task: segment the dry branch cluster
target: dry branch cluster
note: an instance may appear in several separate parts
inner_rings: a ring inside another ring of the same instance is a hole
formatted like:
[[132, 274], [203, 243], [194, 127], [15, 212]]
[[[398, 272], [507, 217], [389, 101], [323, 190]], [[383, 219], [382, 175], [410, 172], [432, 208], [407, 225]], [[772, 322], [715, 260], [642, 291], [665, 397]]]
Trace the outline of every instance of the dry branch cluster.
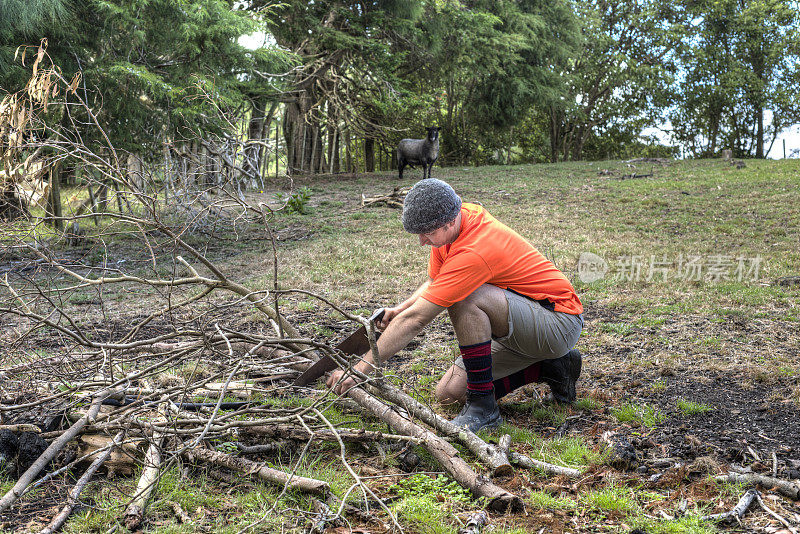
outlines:
[[[327, 344], [299, 336], [294, 327], [266, 303], [271, 292], [254, 291], [228, 279], [216, 266], [177, 236], [173, 236], [209, 273], [203, 274], [180, 256], [175, 257], [182, 270], [170, 278], [149, 278], [65, 264], [37, 247], [29, 251], [57, 274], [49, 283], [4, 277], [5, 302], [0, 312], [17, 326], [3, 334], [16, 363], [2, 368], [4, 388], [0, 413], [7, 432], [35, 428], [50, 445], [20, 476], [16, 485], [0, 500], [0, 512], [7, 512], [39, 476], [51, 477], [81, 463], [91, 462], [89, 474], [121, 452], [143, 465], [140, 480], [120, 519], [130, 530], [141, 524], [152, 489], [165, 468], [181, 461], [219, 466], [292, 489], [329, 496], [327, 483], [270, 468], [216, 449], [214, 443], [253, 440], [275, 449], [288, 440], [307, 442], [306, 452], [313, 440], [334, 440], [342, 446], [341, 460], [351, 473], [355, 487], [378, 499], [347, 464], [344, 441], [391, 440], [409, 441], [424, 446], [451, 476], [496, 510], [521, 509], [521, 501], [472, 468], [444, 436], [461, 441], [494, 473], [506, 473], [511, 469], [503, 451], [468, 432], [455, 428], [424, 405], [384, 382], [346, 393], [362, 411], [387, 423], [394, 434], [337, 429], [323, 415], [326, 407], [337, 399], [328, 392], [293, 388], [290, 382], [315, 357], [325, 352], [347, 368], [350, 363]], [[98, 289], [101, 295], [117, 285], [166, 297], [161, 306], [128, 327], [99, 336], [97, 324], [71, 314], [68, 300], [81, 289]], [[245, 302], [264, 314], [264, 329], [240, 332], [222, 320], [226, 313]], [[56, 530], [74, 506], [90, 475], [82, 477], [48, 531]], [[39, 357], [31, 350], [46, 337], [53, 340], [48, 351], [55, 356]], [[308, 398], [306, 405], [289, 407], [279, 399]], [[81, 446], [70, 455], [63, 452], [76, 438]], [[234, 299], [214, 298], [216, 292], [229, 292]]]

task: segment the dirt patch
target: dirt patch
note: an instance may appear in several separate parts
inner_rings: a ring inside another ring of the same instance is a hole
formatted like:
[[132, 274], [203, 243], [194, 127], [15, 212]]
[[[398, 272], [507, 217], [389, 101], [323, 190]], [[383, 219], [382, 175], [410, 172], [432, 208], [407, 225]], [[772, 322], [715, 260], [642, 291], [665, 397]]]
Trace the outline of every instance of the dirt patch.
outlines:
[[[773, 452], [780, 459], [794, 458], [800, 451], [800, 410], [787, 399], [781, 400], [788, 388], [790, 379], [781, 380], [771, 384], [759, 384], [748, 387], [737, 373], [729, 374], [711, 374], [701, 377], [669, 377], [661, 381], [666, 384], [663, 391], [637, 398], [655, 405], [663, 412], [672, 415], [658, 427], [657, 436], [671, 443], [672, 453], [681, 456], [694, 457], [700, 452], [714, 452], [731, 461], [742, 460], [749, 455], [752, 461], [754, 454], [764, 459], [770, 459]], [[710, 407], [709, 411], [684, 415], [676, 407], [680, 399]]]

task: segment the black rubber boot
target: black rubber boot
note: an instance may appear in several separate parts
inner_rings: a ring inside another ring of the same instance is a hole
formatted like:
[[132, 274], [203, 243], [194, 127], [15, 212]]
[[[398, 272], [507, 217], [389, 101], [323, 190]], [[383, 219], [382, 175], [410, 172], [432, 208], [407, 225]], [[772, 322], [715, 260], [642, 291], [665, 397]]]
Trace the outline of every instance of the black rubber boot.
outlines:
[[496, 401], [493, 393], [482, 395], [476, 395], [467, 390], [467, 397], [466, 402], [459, 415], [452, 420], [452, 423], [459, 427], [465, 427], [473, 432], [477, 432], [483, 428], [493, 428], [499, 426], [502, 421]]
[[576, 400], [576, 383], [581, 373], [582, 361], [582, 357], [580, 353], [577, 349], [572, 349], [565, 356], [555, 359], [541, 361], [540, 381], [549, 383], [553, 398], [557, 402], [570, 404]]

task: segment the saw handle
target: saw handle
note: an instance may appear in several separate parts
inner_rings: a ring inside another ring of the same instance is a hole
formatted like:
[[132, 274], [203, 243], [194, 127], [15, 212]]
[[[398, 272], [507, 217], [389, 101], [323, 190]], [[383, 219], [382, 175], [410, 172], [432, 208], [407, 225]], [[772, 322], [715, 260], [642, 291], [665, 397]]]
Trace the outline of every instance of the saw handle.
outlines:
[[370, 323], [371, 322], [380, 321], [383, 317], [385, 313], [385, 308], [380, 308], [376, 310], [375, 310], [369, 318]]

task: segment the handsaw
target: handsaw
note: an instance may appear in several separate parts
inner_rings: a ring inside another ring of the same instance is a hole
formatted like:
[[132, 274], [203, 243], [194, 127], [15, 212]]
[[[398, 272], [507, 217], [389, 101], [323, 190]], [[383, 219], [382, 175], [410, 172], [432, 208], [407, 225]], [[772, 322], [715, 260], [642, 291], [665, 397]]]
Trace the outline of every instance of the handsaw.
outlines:
[[[335, 348], [345, 354], [361, 356], [370, 350], [366, 327], [362, 325], [355, 331], [342, 341]], [[299, 376], [294, 382], [294, 386], [305, 386], [313, 382], [326, 373], [336, 368], [337, 364], [329, 355], [323, 355], [321, 358]], [[374, 312], [369, 318], [369, 322], [380, 320], [386, 311], [383, 307]]]

